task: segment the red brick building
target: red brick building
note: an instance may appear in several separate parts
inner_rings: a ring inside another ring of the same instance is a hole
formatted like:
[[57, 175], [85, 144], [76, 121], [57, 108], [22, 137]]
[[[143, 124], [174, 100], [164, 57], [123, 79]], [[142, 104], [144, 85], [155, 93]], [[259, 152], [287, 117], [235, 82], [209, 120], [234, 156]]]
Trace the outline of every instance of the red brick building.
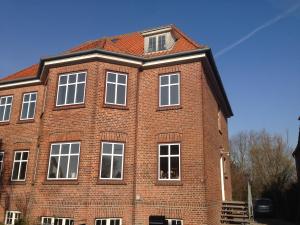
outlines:
[[0, 80], [0, 105], [1, 173], [0, 220], [8, 224], [13, 224], [20, 217], [26, 217], [34, 224], [69, 225], [74, 224], [147, 225], [151, 216], [164, 216], [170, 225], [179, 225], [220, 224], [221, 200], [231, 200], [231, 186], [228, 144], [227, 119], [233, 115], [210, 49], [191, 40], [176, 27], [172, 25], [143, 31], [90, 41], [56, 56], [41, 59], [39, 63]]

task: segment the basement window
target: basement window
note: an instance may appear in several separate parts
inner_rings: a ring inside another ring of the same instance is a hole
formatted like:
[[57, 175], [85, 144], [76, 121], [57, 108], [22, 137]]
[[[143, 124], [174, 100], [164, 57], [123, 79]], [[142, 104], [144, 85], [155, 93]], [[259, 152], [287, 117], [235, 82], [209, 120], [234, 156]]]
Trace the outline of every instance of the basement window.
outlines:
[[158, 165], [159, 171], [159, 180], [180, 180], [180, 144], [159, 144], [159, 167]]
[[15, 151], [13, 167], [12, 171], [12, 175], [11, 180], [14, 181], [25, 181], [26, 177], [27, 166], [28, 162], [28, 158], [29, 152], [27, 151]]
[[70, 143], [56, 143], [51, 145], [51, 149], [49, 163], [48, 175], [48, 179], [77, 179], [78, 169], [80, 150], [80, 142], [72, 142]]
[[0, 122], [8, 122], [10, 119], [11, 110], [12, 106], [13, 96], [2, 96], [4, 97], [0, 97]]
[[70, 218], [63, 218], [47, 217], [42, 217], [41, 225], [74, 225], [74, 220]]
[[167, 225], [183, 225], [183, 220], [177, 219], [166, 219], [167, 221]]
[[5, 222], [6, 225], [14, 225], [17, 221], [18, 220], [20, 219], [21, 213], [22, 212], [16, 211], [6, 211]]
[[95, 224], [96, 225], [122, 225], [122, 219], [118, 218], [107, 218], [105, 219], [96, 219]]

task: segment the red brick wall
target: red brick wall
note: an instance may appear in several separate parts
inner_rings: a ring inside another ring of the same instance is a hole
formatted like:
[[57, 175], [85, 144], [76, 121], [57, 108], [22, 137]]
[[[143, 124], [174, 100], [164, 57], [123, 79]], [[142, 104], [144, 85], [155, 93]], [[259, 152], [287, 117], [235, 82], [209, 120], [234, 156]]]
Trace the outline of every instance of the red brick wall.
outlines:
[[[3, 140], [5, 153], [5, 161], [4, 188], [6, 192], [13, 190], [13, 193], [30, 193], [30, 217], [39, 224], [41, 216], [74, 217], [76, 224], [94, 224], [94, 218], [123, 217], [123, 224], [147, 225], [150, 215], [164, 215], [168, 218], [182, 218], [187, 225], [212, 224], [219, 224], [220, 199], [221, 195], [219, 159], [221, 145], [228, 150], [226, 119], [222, 119], [222, 135], [218, 132], [217, 121], [218, 106], [206, 81], [200, 62], [149, 69], [140, 72], [137, 68], [100, 62], [88, 62], [80, 64], [65, 66], [50, 69], [46, 86], [45, 111], [40, 120], [43, 102], [43, 86], [26, 87], [0, 91], [0, 96], [13, 93], [14, 99], [11, 124], [0, 126], [0, 136]], [[51, 142], [74, 141], [81, 141], [81, 145], [78, 180], [73, 181], [47, 181], [47, 175]], [[55, 105], [58, 74], [76, 71], [87, 71], [87, 78], [85, 104], [79, 108], [56, 109]], [[101, 141], [115, 141], [125, 143], [124, 180], [117, 182], [104, 182], [99, 180], [99, 173], [101, 149]], [[181, 182], [158, 182], [158, 143], [181, 143]], [[112, 108], [104, 106], [105, 78], [107, 69], [128, 74], [127, 106], [122, 108]], [[168, 110], [159, 110], [158, 105], [159, 74], [179, 72], [181, 85], [181, 106]], [[26, 182], [21, 185], [9, 185], [13, 155], [13, 151], [18, 149], [29, 149], [30, 155]], [[38, 103], [35, 123], [17, 124], [23, 92], [38, 90]], [[230, 175], [226, 181], [226, 195], [231, 196]], [[36, 157], [38, 157], [36, 178], [33, 177]], [[16, 210], [15, 200], [11, 200], [11, 210]], [[5, 208], [1, 208], [0, 220], [4, 218]], [[1, 205], [5, 202], [5, 194], [1, 194]]]

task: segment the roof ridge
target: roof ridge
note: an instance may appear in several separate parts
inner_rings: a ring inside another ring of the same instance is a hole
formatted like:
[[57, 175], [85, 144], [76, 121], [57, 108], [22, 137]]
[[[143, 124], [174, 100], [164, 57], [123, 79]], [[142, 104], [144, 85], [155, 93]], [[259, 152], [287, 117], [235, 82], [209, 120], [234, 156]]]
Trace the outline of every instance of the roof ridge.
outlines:
[[177, 32], [184, 38], [196, 47], [198, 48], [205, 47], [205, 45], [202, 45], [195, 41], [189, 37], [182, 31], [174, 25], [172, 25], [172, 29], [173, 29]]

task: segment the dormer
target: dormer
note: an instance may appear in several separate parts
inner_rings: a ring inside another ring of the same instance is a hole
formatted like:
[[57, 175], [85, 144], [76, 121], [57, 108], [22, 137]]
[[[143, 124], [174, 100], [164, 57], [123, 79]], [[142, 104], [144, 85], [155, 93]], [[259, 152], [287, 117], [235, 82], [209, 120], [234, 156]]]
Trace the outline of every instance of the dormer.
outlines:
[[166, 27], [162, 27], [155, 29], [147, 30], [141, 33], [144, 37], [144, 52], [145, 54], [166, 51], [172, 49], [175, 43], [175, 38], [172, 33], [172, 29], [171, 25]]

